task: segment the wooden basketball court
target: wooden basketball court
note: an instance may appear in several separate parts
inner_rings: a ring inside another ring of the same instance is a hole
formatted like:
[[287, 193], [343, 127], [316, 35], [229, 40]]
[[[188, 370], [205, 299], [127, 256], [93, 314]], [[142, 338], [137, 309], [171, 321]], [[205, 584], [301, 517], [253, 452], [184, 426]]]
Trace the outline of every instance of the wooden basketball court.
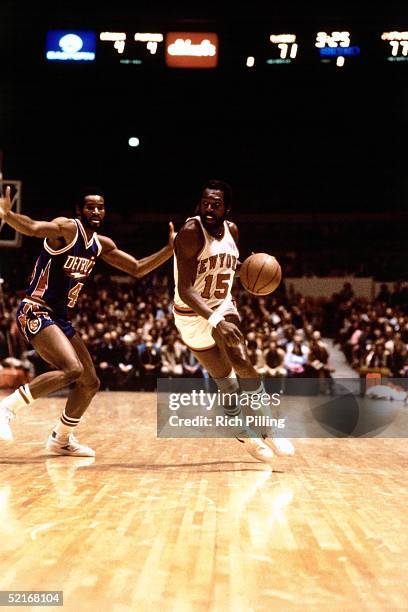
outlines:
[[43, 445], [64, 404], [64, 398], [43, 399], [20, 413], [13, 427], [16, 443], [0, 446], [1, 479], [0, 484], [0, 590], [63, 590], [66, 611], [177, 611], [349, 610], [402, 610], [408, 608], [408, 570], [407, 487], [408, 449], [406, 439], [295, 439], [297, 454], [293, 459], [277, 459], [272, 468], [251, 458], [235, 440], [156, 439], [156, 394], [106, 393], [98, 394], [82, 423], [77, 437], [97, 450], [96, 460], [47, 455]]

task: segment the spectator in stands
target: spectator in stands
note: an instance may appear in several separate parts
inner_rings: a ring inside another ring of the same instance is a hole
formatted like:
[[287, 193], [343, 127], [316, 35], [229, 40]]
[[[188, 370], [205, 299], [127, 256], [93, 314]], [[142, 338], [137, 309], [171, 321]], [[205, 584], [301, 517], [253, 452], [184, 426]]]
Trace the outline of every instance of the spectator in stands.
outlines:
[[339, 300], [343, 302], [346, 302], [353, 299], [355, 295], [354, 291], [350, 282], [345, 282], [342, 289], [339, 293]]
[[277, 345], [276, 341], [272, 340], [269, 344], [269, 347], [265, 354], [265, 366], [264, 364], [265, 375], [268, 377], [283, 377], [287, 375], [287, 371], [284, 365], [285, 357], [285, 351]]
[[361, 370], [362, 375], [372, 371], [377, 371], [385, 376], [389, 376], [391, 373], [391, 357], [389, 352], [385, 348], [385, 344], [384, 339], [378, 339], [366, 356], [364, 366]]
[[137, 390], [138, 380], [140, 373], [140, 358], [136, 343], [136, 335], [132, 333], [124, 334], [118, 350], [118, 360], [117, 387], [120, 389], [133, 390]]
[[99, 344], [95, 353], [95, 367], [99, 378], [101, 382], [101, 390], [112, 390], [116, 388], [119, 359], [119, 354], [116, 331], [104, 333], [102, 341]]
[[169, 378], [176, 377], [181, 377], [183, 373], [182, 357], [184, 349], [184, 346], [179, 343], [175, 343], [176, 339], [172, 333], [167, 337], [167, 342], [161, 348], [161, 375]]
[[406, 374], [407, 357], [408, 355], [407, 347], [402, 340], [400, 333], [396, 333], [394, 339], [393, 352], [391, 356], [391, 369], [393, 376], [398, 377], [404, 377]]
[[293, 343], [293, 339], [296, 332], [295, 326], [291, 323], [291, 317], [288, 312], [286, 317], [285, 315], [285, 323], [282, 327], [283, 337], [279, 344], [283, 348], [286, 350], [288, 345]]
[[161, 362], [159, 349], [154, 346], [152, 335], [147, 335], [144, 346], [140, 353], [141, 374], [140, 381], [142, 390], [147, 391], [153, 391], [156, 387], [156, 379], [160, 371], [160, 366]]
[[324, 393], [328, 390], [332, 393], [333, 387], [333, 382], [331, 373], [335, 370], [329, 366], [329, 355], [326, 344], [322, 341], [320, 331], [316, 330], [312, 332], [312, 337], [309, 344], [309, 351], [308, 360], [305, 366], [305, 373], [306, 377], [316, 378], [320, 378], [320, 392]]
[[304, 377], [305, 369], [304, 367], [308, 359], [309, 349], [303, 341], [302, 336], [299, 332], [296, 332], [293, 337], [293, 341], [287, 344], [284, 362], [288, 377]]
[[388, 286], [386, 283], [382, 283], [380, 287], [380, 290], [376, 297], [376, 301], [381, 302], [387, 304], [389, 304], [391, 299], [391, 293], [388, 288]]

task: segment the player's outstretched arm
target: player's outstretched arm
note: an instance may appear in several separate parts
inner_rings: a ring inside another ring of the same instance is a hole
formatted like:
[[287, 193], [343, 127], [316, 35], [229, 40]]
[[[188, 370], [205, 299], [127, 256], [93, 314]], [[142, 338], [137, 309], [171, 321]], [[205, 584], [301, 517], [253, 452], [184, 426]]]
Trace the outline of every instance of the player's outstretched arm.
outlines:
[[[212, 309], [208, 305], [194, 286], [197, 268], [197, 257], [203, 246], [203, 238], [202, 231], [192, 219], [186, 223], [180, 231], [177, 236], [175, 252], [177, 258], [178, 278], [178, 292], [182, 301], [195, 311], [199, 315], [208, 320], [214, 314]], [[226, 344], [230, 346], [237, 346], [243, 339], [242, 334], [238, 327], [233, 324], [222, 319], [214, 325], [221, 335]]]
[[[238, 248], [239, 236], [239, 232], [238, 228], [236, 224], [230, 221], [227, 221], [231, 234]], [[237, 261], [234, 277], [237, 278], [240, 276], [240, 270], [242, 263], [239, 261]]]
[[57, 238], [62, 237], [69, 242], [74, 238], [76, 231], [76, 226], [68, 218], [62, 217], [57, 218], [50, 222], [44, 221], [37, 221], [27, 216], [16, 213], [11, 210], [10, 186], [8, 186], [5, 192], [5, 196], [0, 198], [0, 218], [17, 231], [25, 235], [41, 238]]
[[138, 260], [128, 253], [117, 248], [113, 240], [105, 236], [98, 236], [102, 247], [102, 259], [114, 267], [119, 269], [137, 278], [141, 278], [149, 273], [167, 261], [173, 254], [173, 248], [175, 232], [172, 221], [169, 224], [169, 237], [168, 244], [159, 251], [139, 260]]

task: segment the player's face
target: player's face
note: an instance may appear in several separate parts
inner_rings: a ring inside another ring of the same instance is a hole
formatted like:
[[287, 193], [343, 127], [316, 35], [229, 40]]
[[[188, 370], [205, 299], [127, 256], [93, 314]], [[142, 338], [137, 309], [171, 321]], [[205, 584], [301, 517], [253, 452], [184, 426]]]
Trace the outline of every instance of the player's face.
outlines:
[[216, 230], [221, 226], [225, 219], [226, 213], [226, 209], [224, 201], [224, 195], [221, 190], [211, 189], [205, 189], [202, 196], [199, 207], [199, 212], [202, 224], [207, 230]]
[[80, 216], [85, 225], [92, 229], [98, 229], [101, 225], [105, 216], [105, 209], [104, 198], [99, 195], [87, 195], [84, 199], [84, 203], [82, 209], [80, 212]]

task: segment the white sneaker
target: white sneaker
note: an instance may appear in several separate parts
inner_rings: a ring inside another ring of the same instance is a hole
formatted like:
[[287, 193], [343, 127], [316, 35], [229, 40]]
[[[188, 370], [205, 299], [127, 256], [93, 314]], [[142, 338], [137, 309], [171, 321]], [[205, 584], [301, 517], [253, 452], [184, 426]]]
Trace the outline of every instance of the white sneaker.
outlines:
[[1, 407], [0, 403], [0, 440], [11, 442], [14, 440], [13, 434], [10, 425], [10, 421], [15, 418], [15, 414], [10, 408], [6, 407]]
[[398, 386], [391, 383], [384, 385], [375, 385], [367, 389], [366, 394], [369, 397], [375, 399], [398, 400], [405, 400], [407, 397], [407, 392], [403, 388]]
[[261, 462], [270, 463], [272, 462], [274, 456], [273, 453], [260, 438], [255, 438], [251, 437], [245, 438], [236, 438], [241, 443], [245, 445], [245, 448], [250, 455]]
[[73, 434], [70, 434], [68, 438], [58, 435], [54, 430], [47, 440], [46, 448], [47, 450], [59, 455], [66, 455], [80, 457], [95, 457], [95, 451], [89, 447], [82, 445], [78, 442]]
[[263, 437], [263, 442], [279, 456], [293, 456], [295, 453], [295, 449], [291, 442], [287, 438], [269, 437], [265, 435]]

